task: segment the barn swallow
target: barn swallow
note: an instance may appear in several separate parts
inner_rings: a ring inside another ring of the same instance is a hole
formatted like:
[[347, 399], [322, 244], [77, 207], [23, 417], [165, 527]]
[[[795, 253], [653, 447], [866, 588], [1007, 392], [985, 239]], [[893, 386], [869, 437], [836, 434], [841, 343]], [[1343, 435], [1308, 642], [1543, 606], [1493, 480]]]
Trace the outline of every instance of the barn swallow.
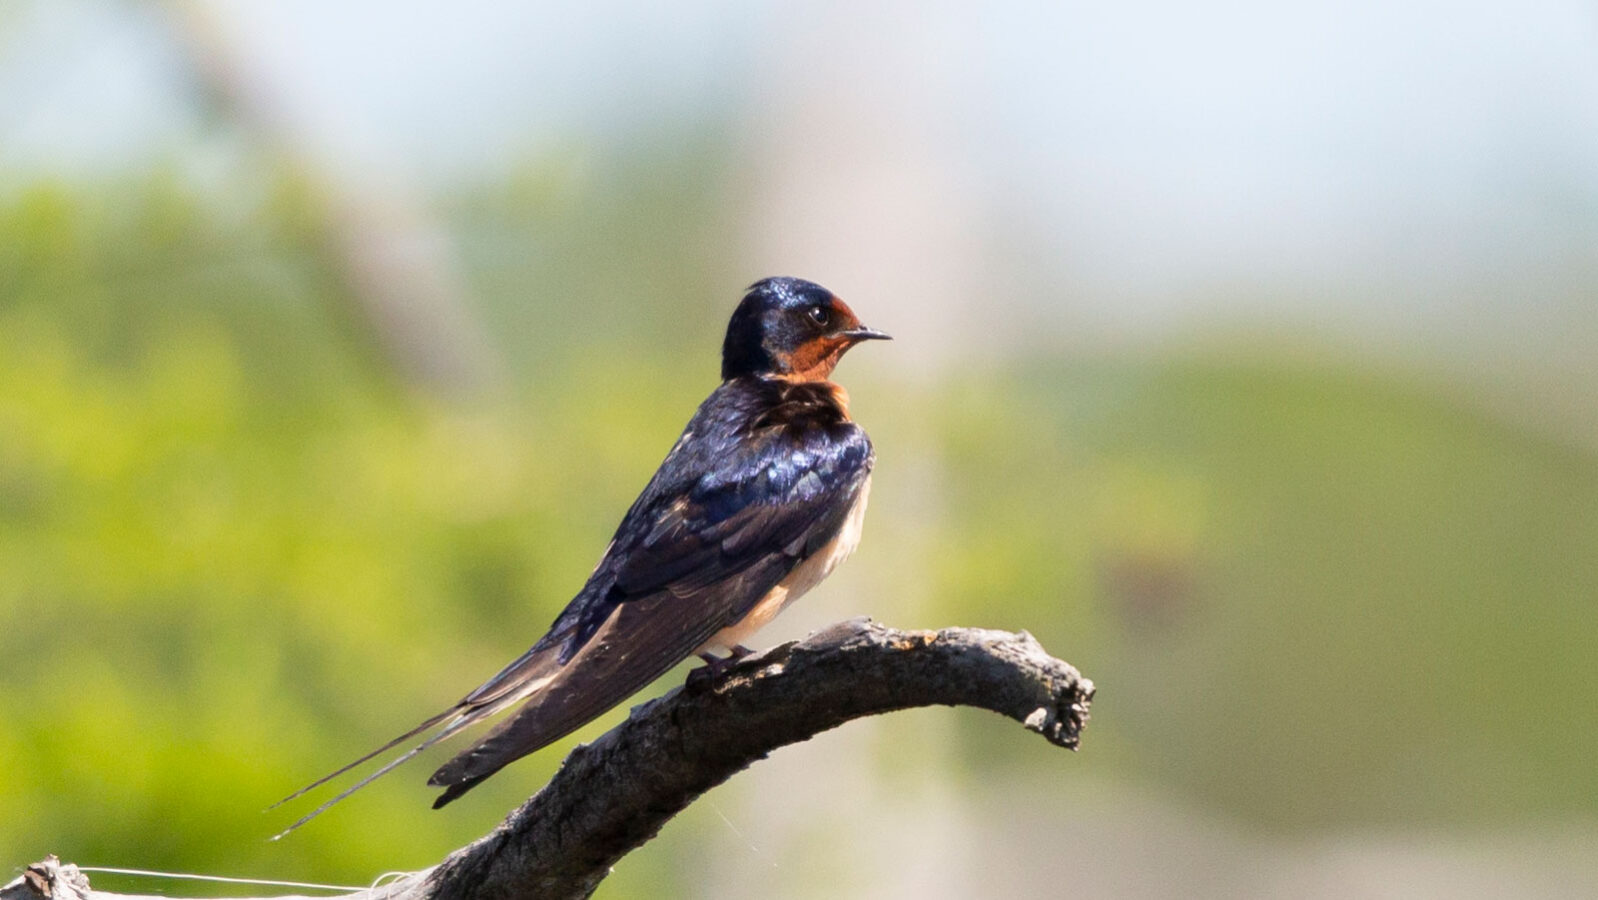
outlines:
[[890, 337], [863, 325], [849, 306], [819, 284], [780, 276], [751, 285], [731, 317], [722, 349], [721, 384], [704, 400], [644, 490], [630, 508], [583, 588], [528, 651], [452, 706], [362, 757], [280, 801], [284, 803], [435, 727], [439, 730], [289, 827], [284, 835], [433, 744], [519, 703], [519, 711], [433, 773], [427, 784], [444, 788], [432, 806], [445, 806], [508, 764], [556, 741], [609, 710], [695, 653], [705, 660], [711, 676], [749, 651], [743, 643], [788, 605], [821, 581], [858, 546], [875, 454], [866, 433], [850, 419], [847, 392], [828, 379], [843, 354], [859, 342]]

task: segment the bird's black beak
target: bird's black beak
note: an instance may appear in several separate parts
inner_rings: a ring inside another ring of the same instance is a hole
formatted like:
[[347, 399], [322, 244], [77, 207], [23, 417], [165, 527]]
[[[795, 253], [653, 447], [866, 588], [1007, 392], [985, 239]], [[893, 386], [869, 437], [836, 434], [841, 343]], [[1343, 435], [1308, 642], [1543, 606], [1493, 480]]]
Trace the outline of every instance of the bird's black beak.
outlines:
[[856, 342], [868, 340], [893, 340], [891, 336], [883, 332], [862, 326], [840, 332], [840, 334]]

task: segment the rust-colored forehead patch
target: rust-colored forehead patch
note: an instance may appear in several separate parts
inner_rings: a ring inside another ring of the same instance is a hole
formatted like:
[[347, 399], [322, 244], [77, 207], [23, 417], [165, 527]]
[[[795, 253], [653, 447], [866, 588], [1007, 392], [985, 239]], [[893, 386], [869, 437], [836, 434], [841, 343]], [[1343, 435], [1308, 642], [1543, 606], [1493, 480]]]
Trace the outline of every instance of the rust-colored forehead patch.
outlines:
[[846, 328], [851, 328], [860, 325], [860, 320], [849, 306], [839, 297], [832, 295], [831, 304], [835, 314], [844, 320], [838, 324]]

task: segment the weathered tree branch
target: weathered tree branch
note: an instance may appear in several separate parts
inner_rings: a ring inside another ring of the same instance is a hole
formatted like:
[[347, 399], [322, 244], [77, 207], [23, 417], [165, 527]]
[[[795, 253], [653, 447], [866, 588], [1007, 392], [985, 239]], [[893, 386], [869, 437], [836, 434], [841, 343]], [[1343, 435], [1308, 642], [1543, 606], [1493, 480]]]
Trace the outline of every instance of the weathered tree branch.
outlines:
[[[801, 641], [784, 644], [741, 660], [713, 684], [699, 678], [635, 709], [626, 721], [594, 742], [574, 749], [548, 784], [487, 836], [452, 854], [436, 867], [372, 889], [342, 896], [348, 900], [436, 900], [440, 898], [579, 898], [589, 896], [619, 858], [649, 840], [669, 820], [701, 794], [775, 750], [862, 716], [927, 705], [971, 705], [1007, 715], [1059, 746], [1075, 749], [1095, 688], [1071, 666], [1048, 655], [1030, 635], [962, 628], [905, 632], [860, 620], [841, 623]], [[51, 858], [0, 890], [0, 900], [128, 899], [91, 890], [80, 872]]]

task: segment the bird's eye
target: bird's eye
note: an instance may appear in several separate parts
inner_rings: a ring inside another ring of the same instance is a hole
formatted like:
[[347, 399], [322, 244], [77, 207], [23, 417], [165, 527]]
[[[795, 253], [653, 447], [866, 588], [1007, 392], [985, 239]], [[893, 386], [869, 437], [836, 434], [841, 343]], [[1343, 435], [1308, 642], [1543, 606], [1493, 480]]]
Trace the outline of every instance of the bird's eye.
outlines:
[[817, 325], [824, 327], [828, 325], [831, 317], [828, 308], [819, 307], [811, 307], [808, 311], [808, 315], [811, 321]]

